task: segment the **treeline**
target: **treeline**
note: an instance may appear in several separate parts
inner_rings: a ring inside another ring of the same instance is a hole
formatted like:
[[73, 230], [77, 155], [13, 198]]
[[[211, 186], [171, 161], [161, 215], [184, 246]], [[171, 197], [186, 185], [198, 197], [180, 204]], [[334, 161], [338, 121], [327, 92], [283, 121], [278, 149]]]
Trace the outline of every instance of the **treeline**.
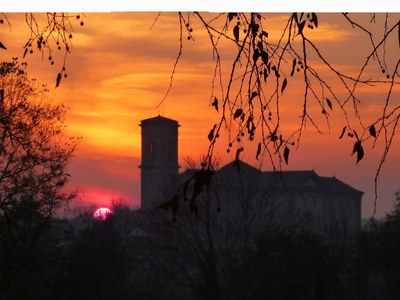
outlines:
[[189, 216], [178, 218], [175, 223], [163, 211], [145, 212], [131, 209], [123, 205], [116, 205], [112, 216], [105, 221], [93, 220], [90, 213], [71, 220], [53, 220], [44, 227], [37, 227], [41, 222], [37, 219], [25, 224], [24, 231], [18, 239], [5, 239], [8, 222], [0, 222], [1, 241], [0, 260], [0, 299], [254, 299], [400, 299], [400, 198], [398, 193], [395, 209], [382, 220], [368, 220], [360, 233], [352, 242], [341, 242], [336, 239], [305, 232], [270, 230], [265, 228], [255, 235], [255, 240], [246, 240], [246, 235], [223, 231], [222, 221], [209, 222]]

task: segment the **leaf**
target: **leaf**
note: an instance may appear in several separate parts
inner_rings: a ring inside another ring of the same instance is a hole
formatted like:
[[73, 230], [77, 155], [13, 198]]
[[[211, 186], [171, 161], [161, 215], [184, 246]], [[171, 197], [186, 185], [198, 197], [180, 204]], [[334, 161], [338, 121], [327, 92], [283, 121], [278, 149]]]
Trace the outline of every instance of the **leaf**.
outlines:
[[208, 135], [208, 138], [210, 142], [214, 139], [214, 132], [216, 128], [216, 123], [210, 131]]
[[268, 32], [264, 31], [263, 32], [262, 30], [261, 35], [266, 37], [267, 39], [268, 37]]
[[261, 53], [261, 57], [264, 64], [267, 64], [268, 62], [268, 52], [266, 51], [262, 51]]
[[231, 21], [232, 21], [233, 18], [237, 16], [237, 13], [231, 13], [233, 12], [229, 13], [228, 14], [228, 20]]
[[332, 110], [333, 110], [332, 107], [332, 103], [327, 97], [326, 100], [328, 107]]
[[316, 28], [318, 28], [318, 19], [316, 14], [315, 13], [311, 13], [311, 19], [310, 21], [314, 23]]
[[287, 85], [287, 79], [285, 78], [282, 84], [281, 89], [281, 90], [282, 95]]
[[243, 112], [243, 110], [239, 108], [237, 109], [236, 110], [234, 114], [234, 119], [235, 119], [241, 116]]
[[214, 106], [217, 112], [219, 111], [218, 106], [218, 100], [215, 96], [213, 103], [212, 101], [212, 106]]
[[293, 61], [292, 66], [292, 68], [290, 76], [294, 76], [293, 75], [295, 71], [295, 69], [297, 62], [296, 57]]
[[259, 143], [258, 144], [256, 156], [256, 160], [258, 160], [258, 158], [261, 152], [261, 142]]
[[306, 21], [307, 20], [302, 21], [298, 26], [298, 35], [301, 35], [305, 25]]
[[347, 126], [345, 126], [342, 130], [342, 132], [340, 136], [339, 135], [339, 139], [343, 139], [342, 138], [344, 135], [347, 128]]
[[1, 41], [0, 44], [0, 48], [3, 49], [7, 49]]
[[285, 145], [283, 156], [284, 154], [284, 159], [286, 164], [288, 164], [289, 154], [290, 151], [288, 147], [286, 146]]
[[253, 59], [255, 64], [260, 56], [260, 52], [256, 49], [253, 54]]
[[375, 125], [371, 125], [369, 128], [369, 131], [370, 135], [374, 137], [375, 139], [376, 137], [376, 130], [374, 126]]
[[258, 92], [254, 91], [253, 91], [250, 97], [250, 101], [254, 99], [254, 98], [258, 96]]
[[239, 41], [239, 27], [240, 26], [236, 25], [233, 30], [233, 32], [235, 39], [238, 44]]
[[59, 86], [62, 76], [61, 72], [60, 74], [59, 72], [56, 79], [56, 88]]
[[25, 57], [28, 51], [28, 48], [25, 48], [22, 58], [26, 58]]
[[357, 153], [357, 158], [356, 165], [364, 156], [364, 151], [360, 140], [359, 140], [355, 142], [353, 149], [352, 155], [355, 155], [353, 154]]

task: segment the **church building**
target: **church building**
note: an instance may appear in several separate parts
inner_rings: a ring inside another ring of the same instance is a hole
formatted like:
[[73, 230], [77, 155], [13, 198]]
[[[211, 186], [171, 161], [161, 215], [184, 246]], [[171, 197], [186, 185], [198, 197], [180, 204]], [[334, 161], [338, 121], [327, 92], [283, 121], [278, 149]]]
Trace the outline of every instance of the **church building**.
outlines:
[[[237, 162], [232, 162], [215, 171], [214, 181], [216, 198], [223, 211], [243, 211], [243, 209], [252, 209], [258, 212], [263, 211], [262, 218], [267, 222], [272, 222], [282, 227], [299, 228], [323, 234], [338, 230], [356, 234], [360, 230], [361, 222], [361, 200], [363, 192], [357, 190], [334, 177], [321, 177], [314, 170], [296, 171], [266, 172], [260, 170], [240, 161], [238, 167]], [[142, 139], [141, 186], [141, 208], [145, 210], [153, 209], [170, 198], [175, 193], [174, 188], [197, 170], [187, 170], [179, 175], [178, 154], [178, 122], [161, 116], [152, 118], [141, 121]]]

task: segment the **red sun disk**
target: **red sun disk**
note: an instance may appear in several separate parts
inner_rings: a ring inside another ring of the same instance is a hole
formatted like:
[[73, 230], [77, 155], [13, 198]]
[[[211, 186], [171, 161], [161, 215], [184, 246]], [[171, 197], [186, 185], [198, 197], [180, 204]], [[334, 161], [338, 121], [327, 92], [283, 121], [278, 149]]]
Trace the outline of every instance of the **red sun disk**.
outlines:
[[110, 209], [106, 207], [102, 207], [98, 209], [93, 213], [93, 218], [97, 220], [102, 220], [102, 221], [106, 220], [109, 215], [113, 214], [113, 211]]

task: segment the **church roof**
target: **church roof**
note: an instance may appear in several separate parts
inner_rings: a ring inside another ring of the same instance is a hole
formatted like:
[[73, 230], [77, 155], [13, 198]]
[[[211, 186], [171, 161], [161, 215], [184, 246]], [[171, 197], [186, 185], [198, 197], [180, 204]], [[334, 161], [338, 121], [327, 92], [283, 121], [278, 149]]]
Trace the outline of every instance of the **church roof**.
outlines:
[[178, 121], [158, 115], [158, 116], [142, 120], [141, 119], [141, 124], [140, 122], [139, 126], [147, 125], [145, 126], [179, 126]]
[[[362, 196], [364, 193], [339, 180], [335, 177], [321, 177], [313, 170], [263, 172], [256, 168], [242, 161], [233, 161], [215, 171], [215, 176], [219, 179], [219, 183], [226, 185], [233, 185], [242, 184], [244, 180], [260, 183], [259, 188], [266, 188], [274, 190], [302, 192], [316, 192], [330, 194], [345, 194], [357, 196]], [[193, 169], [190, 169], [181, 174], [181, 178], [186, 179], [195, 173], [197, 171]]]

